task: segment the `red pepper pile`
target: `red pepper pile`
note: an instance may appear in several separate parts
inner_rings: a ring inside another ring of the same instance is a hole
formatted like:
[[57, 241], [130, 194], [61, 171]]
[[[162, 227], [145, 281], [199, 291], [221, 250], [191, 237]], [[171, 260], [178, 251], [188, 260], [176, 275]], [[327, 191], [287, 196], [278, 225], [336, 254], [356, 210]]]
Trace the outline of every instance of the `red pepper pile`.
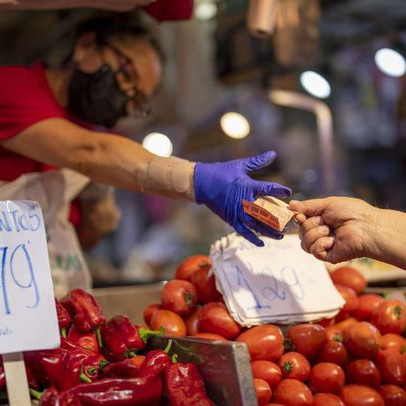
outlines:
[[[145, 348], [148, 338], [153, 335], [162, 334], [162, 331], [152, 331], [132, 324], [127, 316], [116, 316], [109, 320], [105, 319], [99, 305], [94, 297], [81, 289], [76, 289], [56, 303], [59, 326], [61, 331], [61, 347], [56, 349], [26, 352], [24, 355], [31, 395], [41, 401], [41, 406], [68, 406], [101, 404], [106, 405], [156, 405], [168, 398], [170, 405], [177, 406], [199, 405], [204, 406], [214, 405], [207, 396], [203, 380], [194, 364], [173, 363], [168, 353], [169, 348], [146, 352]], [[0, 390], [5, 384], [3, 367], [0, 363]]]

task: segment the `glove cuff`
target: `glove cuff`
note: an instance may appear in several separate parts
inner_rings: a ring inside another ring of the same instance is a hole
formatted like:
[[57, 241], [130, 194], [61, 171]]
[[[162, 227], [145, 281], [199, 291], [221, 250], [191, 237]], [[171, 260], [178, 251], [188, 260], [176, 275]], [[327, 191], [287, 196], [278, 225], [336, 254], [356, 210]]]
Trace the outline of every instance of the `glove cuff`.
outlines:
[[142, 192], [157, 194], [178, 198], [184, 198], [193, 201], [195, 201], [193, 176], [196, 163], [175, 157], [164, 158], [160, 157], [155, 157], [149, 161], [145, 168], [138, 173], [138, 180], [140, 184]]

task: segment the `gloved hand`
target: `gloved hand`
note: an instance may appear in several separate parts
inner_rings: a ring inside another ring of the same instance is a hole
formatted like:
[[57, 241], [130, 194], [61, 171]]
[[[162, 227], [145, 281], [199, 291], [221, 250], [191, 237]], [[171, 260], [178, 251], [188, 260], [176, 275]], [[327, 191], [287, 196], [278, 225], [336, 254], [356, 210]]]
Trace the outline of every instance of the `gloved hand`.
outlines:
[[276, 197], [288, 197], [291, 193], [290, 189], [279, 184], [254, 180], [248, 176], [248, 173], [267, 166], [276, 158], [276, 152], [270, 151], [253, 157], [220, 163], [196, 163], [194, 175], [194, 182], [196, 202], [207, 205], [210, 209], [233, 227], [238, 233], [257, 246], [265, 245], [250, 229], [268, 237], [280, 239], [284, 236], [261, 223], [243, 211], [242, 200], [253, 201], [260, 196], [269, 195]]

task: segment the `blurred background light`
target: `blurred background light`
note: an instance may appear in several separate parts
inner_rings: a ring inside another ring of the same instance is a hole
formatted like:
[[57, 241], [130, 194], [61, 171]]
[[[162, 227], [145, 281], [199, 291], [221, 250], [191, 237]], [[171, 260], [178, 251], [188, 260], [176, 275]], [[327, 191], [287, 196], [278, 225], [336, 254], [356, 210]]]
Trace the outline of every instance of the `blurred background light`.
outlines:
[[162, 157], [170, 157], [173, 151], [173, 146], [171, 141], [165, 134], [154, 132], [147, 135], [142, 142], [142, 146], [150, 152]]
[[388, 48], [383, 48], [378, 50], [375, 54], [375, 62], [378, 68], [384, 73], [390, 76], [395, 77], [400, 77], [404, 75], [406, 71], [406, 62], [404, 57], [398, 52], [392, 49]]
[[229, 112], [224, 114], [221, 118], [220, 123], [221, 127], [225, 134], [231, 138], [237, 139], [241, 139], [246, 137], [250, 131], [250, 125], [248, 121], [242, 114], [234, 112]]
[[195, 15], [197, 19], [202, 20], [209, 20], [216, 16], [217, 12], [217, 8], [216, 4], [212, 1], [208, 1], [206, 0], [207, 1], [202, 1], [196, 4], [195, 11]]
[[313, 96], [323, 99], [329, 97], [331, 93], [331, 88], [328, 82], [324, 77], [317, 73], [313, 71], [304, 71], [300, 76], [300, 82], [303, 87], [307, 92]]

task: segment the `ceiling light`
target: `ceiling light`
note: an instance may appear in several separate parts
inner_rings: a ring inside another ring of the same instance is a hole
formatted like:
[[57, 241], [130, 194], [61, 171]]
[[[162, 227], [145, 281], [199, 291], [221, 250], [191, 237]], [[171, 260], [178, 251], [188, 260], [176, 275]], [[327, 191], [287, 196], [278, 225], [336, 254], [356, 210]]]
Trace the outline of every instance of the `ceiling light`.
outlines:
[[211, 1], [198, 2], [195, 8], [195, 14], [198, 20], [209, 20], [213, 18], [217, 13], [217, 7], [215, 3]]
[[406, 62], [403, 56], [398, 52], [392, 49], [388, 48], [383, 48], [378, 50], [375, 54], [375, 62], [379, 69], [384, 73], [390, 76], [395, 77], [400, 77], [404, 75], [406, 71]]
[[165, 135], [161, 133], [154, 132], [147, 135], [142, 142], [142, 146], [149, 151], [154, 154], [163, 157], [170, 157], [173, 151], [173, 146], [171, 140]]
[[225, 134], [231, 138], [237, 139], [241, 139], [246, 137], [250, 131], [250, 125], [248, 121], [242, 114], [234, 112], [229, 112], [224, 114], [221, 118], [220, 123], [221, 127]]
[[323, 99], [329, 97], [331, 93], [331, 88], [328, 82], [324, 77], [317, 73], [313, 71], [304, 71], [300, 76], [300, 82], [304, 89], [310, 94], [316, 97]]

